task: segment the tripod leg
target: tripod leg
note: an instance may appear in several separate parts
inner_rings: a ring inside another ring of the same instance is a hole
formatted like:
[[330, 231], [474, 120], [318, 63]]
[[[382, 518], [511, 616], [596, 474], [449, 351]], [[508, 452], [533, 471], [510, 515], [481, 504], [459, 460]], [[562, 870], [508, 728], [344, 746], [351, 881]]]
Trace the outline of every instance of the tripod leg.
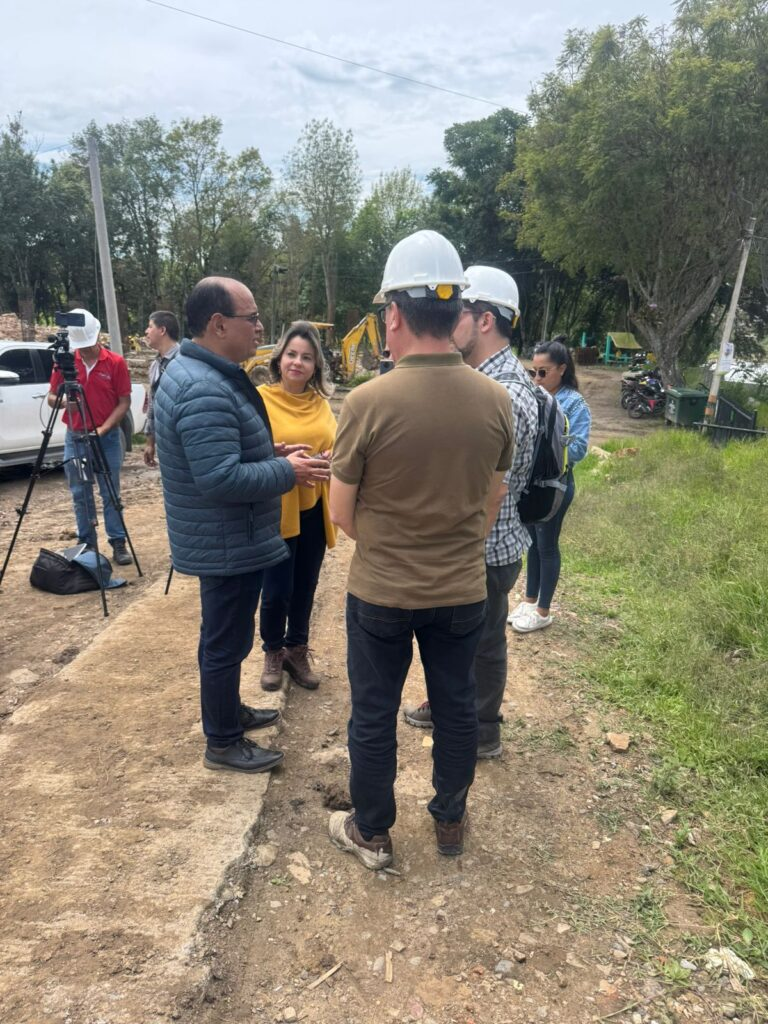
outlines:
[[[94, 459], [95, 470], [99, 478], [99, 485], [103, 503], [106, 523], [108, 511], [108, 504], [113, 509], [119, 521], [136, 567], [138, 576], [143, 576], [123, 515], [123, 505], [118, 494], [118, 486], [115, 482], [102, 438], [94, 433], [89, 436], [92, 446], [97, 453], [98, 457]], [[116, 427], [109, 444], [119, 442], [119, 427]], [[119, 475], [119, 465], [117, 471]]]
[[[101, 556], [98, 545], [97, 534], [93, 545], [96, 555], [96, 563], [98, 580], [102, 603], [104, 617], [109, 617], [109, 612], [106, 597], [106, 587], [103, 575], [103, 568], [101, 562]], [[94, 534], [96, 532], [94, 525]]]
[[[47, 424], [43, 432], [43, 440], [34, 464], [25, 496], [21, 506], [17, 510], [17, 521], [0, 573], [0, 584], [1, 584], [11, 557], [22, 523], [30, 502], [35, 484], [42, 474], [42, 468], [60, 407], [58, 403], [51, 411]], [[59, 399], [63, 393], [63, 386], [59, 391]]]

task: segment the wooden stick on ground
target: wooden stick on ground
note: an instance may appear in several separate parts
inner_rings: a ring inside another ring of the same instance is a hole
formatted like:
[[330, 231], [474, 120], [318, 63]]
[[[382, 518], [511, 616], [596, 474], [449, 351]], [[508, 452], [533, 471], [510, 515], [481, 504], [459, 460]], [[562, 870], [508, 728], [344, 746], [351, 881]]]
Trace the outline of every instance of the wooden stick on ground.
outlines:
[[329, 978], [339, 970], [344, 965], [342, 960], [335, 965], [307, 986], [307, 990], [312, 990], [319, 986], [323, 982]]

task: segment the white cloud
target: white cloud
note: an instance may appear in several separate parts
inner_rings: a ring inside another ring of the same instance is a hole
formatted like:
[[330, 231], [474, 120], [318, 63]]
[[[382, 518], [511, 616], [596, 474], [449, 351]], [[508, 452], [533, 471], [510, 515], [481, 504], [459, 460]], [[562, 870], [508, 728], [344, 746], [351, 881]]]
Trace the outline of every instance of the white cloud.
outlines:
[[[36, 4], [15, 5], [3, 14], [4, 44], [0, 75], [1, 115], [23, 111], [25, 125], [44, 153], [63, 144], [92, 119], [100, 123], [155, 113], [163, 122], [215, 113], [224, 123], [224, 144], [233, 151], [255, 144], [276, 173], [307, 119], [327, 117], [354, 132], [366, 178], [371, 181], [383, 170], [408, 164], [420, 175], [445, 161], [441, 143], [445, 129], [455, 122], [488, 116], [493, 107], [424, 88], [174, 13], [138, 0], [38, 0]], [[616, 0], [588, 9], [573, 0], [548, 0], [536, 8], [478, 0], [426, 0], [361, 6], [357, 0], [327, 0], [321, 5], [304, 0], [276, 5], [220, 0], [214, 7], [199, 0], [175, 0], [181, 7], [303, 45], [524, 110], [530, 86], [552, 67], [567, 29], [628, 20], [639, 12], [633, 0]], [[645, 12], [653, 23], [672, 19], [671, 3], [645, 0]]]

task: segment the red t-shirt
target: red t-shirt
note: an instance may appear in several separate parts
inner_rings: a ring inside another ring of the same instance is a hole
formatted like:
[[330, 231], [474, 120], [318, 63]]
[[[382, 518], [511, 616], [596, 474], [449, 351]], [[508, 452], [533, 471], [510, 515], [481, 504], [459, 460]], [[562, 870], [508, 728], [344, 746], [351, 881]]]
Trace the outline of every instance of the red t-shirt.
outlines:
[[[87, 404], [94, 422], [87, 425], [90, 430], [103, 424], [114, 410], [120, 398], [131, 395], [131, 383], [128, 368], [124, 358], [102, 347], [96, 362], [88, 372], [79, 350], [74, 355], [78, 379], [83, 388]], [[78, 412], [74, 412], [71, 425], [67, 411], [63, 415], [63, 422], [78, 431], [83, 429], [82, 419]], [[50, 390], [56, 392], [64, 379], [60, 370], [54, 368], [50, 382]]]

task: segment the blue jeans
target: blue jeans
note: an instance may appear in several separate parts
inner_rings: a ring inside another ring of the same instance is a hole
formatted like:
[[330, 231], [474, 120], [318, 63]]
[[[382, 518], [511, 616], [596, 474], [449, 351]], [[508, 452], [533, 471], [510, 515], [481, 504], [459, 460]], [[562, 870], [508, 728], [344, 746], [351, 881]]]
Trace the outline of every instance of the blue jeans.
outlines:
[[326, 541], [322, 502], [318, 501], [314, 507], [300, 513], [300, 535], [286, 539], [290, 557], [264, 571], [263, 588], [260, 610], [260, 632], [264, 651], [275, 651], [287, 647], [307, 645], [309, 636], [309, 626], [315, 593], [326, 548]]
[[474, 683], [470, 671], [485, 619], [485, 601], [453, 607], [410, 610], [374, 605], [347, 594], [348, 673], [350, 682], [352, 709], [348, 727], [348, 742], [351, 765], [350, 790], [357, 824], [364, 838], [385, 834], [396, 821], [394, 786], [397, 768], [397, 720], [403, 686], [413, 655], [413, 637], [415, 633], [424, 669], [433, 722], [433, 784], [436, 794], [428, 806], [435, 820], [449, 822], [462, 820], [475, 770], [478, 728]]
[[567, 488], [560, 508], [557, 513], [550, 521], [527, 526], [533, 545], [528, 549], [527, 564], [526, 597], [530, 599], [536, 599], [538, 607], [549, 609], [559, 579], [561, 564], [559, 545], [559, 538], [564, 518], [574, 496], [575, 487], [572, 473], [569, 473]]
[[234, 743], [242, 737], [243, 731], [240, 721], [240, 687], [241, 665], [252, 649], [255, 632], [255, 615], [261, 590], [263, 570], [231, 576], [212, 576], [200, 577], [201, 625], [198, 655], [200, 674], [202, 725], [210, 746], [223, 747]]
[[[72, 498], [79, 542], [93, 545], [96, 539], [95, 525], [97, 520], [93, 484], [84, 482], [80, 479], [79, 462], [66, 461], [65, 470]], [[126, 536], [118, 509], [114, 506], [103, 474], [92, 474], [93, 467], [89, 464], [87, 471], [89, 476], [97, 481], [103, 504], [105, 529], [109, 540], [124, 540]], [[123, 459], [120, 427], [116, 427], [100, 438], [100, 442], [118, 501], [120, 496], [120, 471]], [[89, 457], [88, 447], [81, 435], [67, 429], [65, 437], [64, 460], [78, 460]]]

